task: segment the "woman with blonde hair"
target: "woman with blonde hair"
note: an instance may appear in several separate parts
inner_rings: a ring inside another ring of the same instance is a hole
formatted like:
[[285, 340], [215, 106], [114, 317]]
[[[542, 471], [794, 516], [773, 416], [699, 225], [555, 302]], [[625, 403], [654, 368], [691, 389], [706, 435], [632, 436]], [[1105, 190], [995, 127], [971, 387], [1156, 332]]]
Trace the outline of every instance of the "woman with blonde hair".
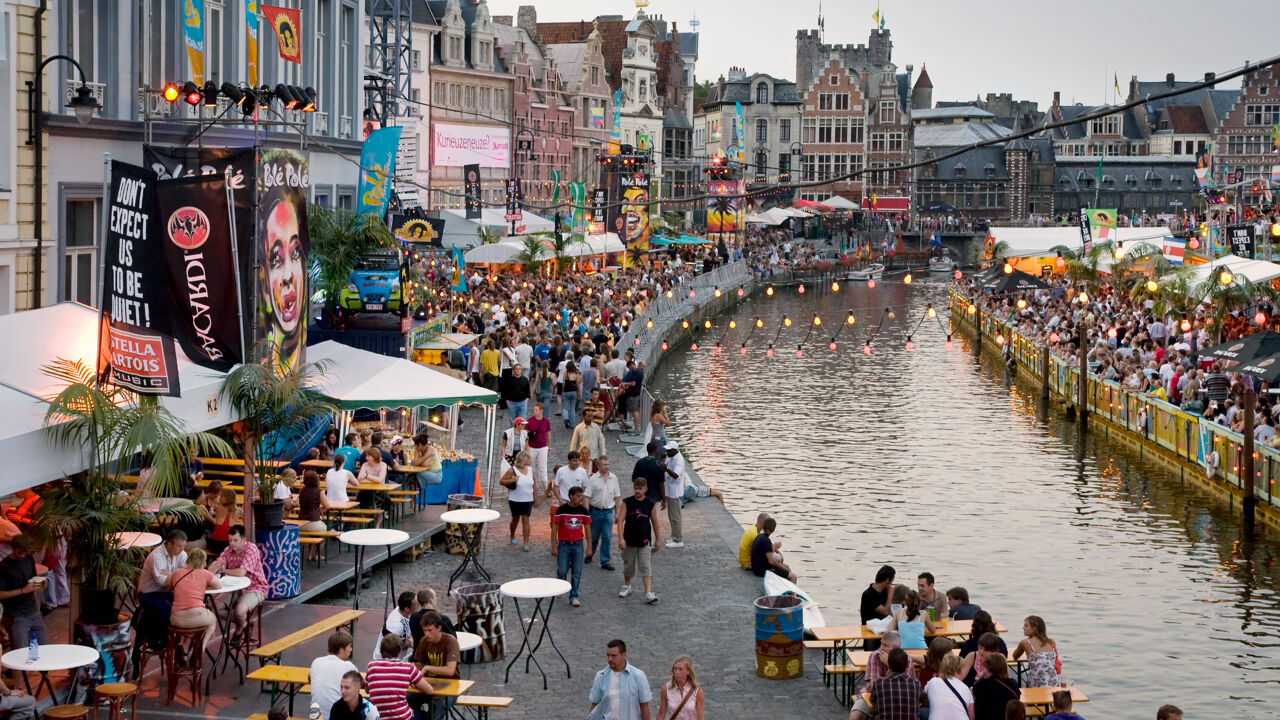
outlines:
[[948, 654], [942, 659], [939, 669], [939, 674], [927, 682], [924, 690], [929, 702], [929, 720], [974, 720], [974, 699], [970, 690], [958, 676], [961, 670], [961, 660], [957, 655]]
[[662, 686], [657, 720], [704, 720], [704, 709], [705, 696], [697, 681], [692, 659], [687, 656], [679, 656], [674, 660], [670, 670], [670, 680]]
[[532, 456], [528, 449], [523, 449], [515, 456], [513, 465], [509, 466], [500, 479], [500, 484], [508, 490], [508, 499], [511, 518], [509, 527], [510, 543], [517, 544], [515, 535], [517, 524], [522, 528], [523, 550], [530, 551], [530, 516], [533, 508], [539, 504], [536, 491], [536, 482], [532, 469]]
[[217, 616], [204, 605], [205, 591], [221, 588], [219, 580], [206, 568], [208, 556], [203, 549], [195, 549], [188, 553], [186, 566], [177, 570], [171, 574], [166, 583], [167, 588], [173, 593], [173, 601], [170, 625], [177, 628], [190, 629], [205, 628], [204, 640], [199, 652], [204, 650], [216, 625]]

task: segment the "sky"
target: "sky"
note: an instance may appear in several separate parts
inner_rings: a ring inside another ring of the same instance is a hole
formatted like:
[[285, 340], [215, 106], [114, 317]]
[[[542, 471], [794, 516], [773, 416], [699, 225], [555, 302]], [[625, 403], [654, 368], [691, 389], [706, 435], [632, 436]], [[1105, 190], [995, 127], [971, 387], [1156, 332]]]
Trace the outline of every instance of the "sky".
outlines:
[[[1206, 71], [1221, 73], [1280, 53], [1280, 41], [1274, 31], [1280, 15], [1274, 0], [1220, 0], [1210, 3], [1187, 0], [1076, 0], [1066, 4], [1037, 0], [1018, 2], [1007, 0], [880, 0], [880, 9], [893, 38], [893, 60], [901, 72], [912, 63], [916, 77], [925, 64], [934, 85], [933, 100], [970, 100], [988, 93], [1011, 92], [1016, 100], [1036, 100], [1043, 111], [1051, 103], [1053, 91], [1060, 91], [1063, 104], [1079, 102], [1089, 105], [1113, 102], [1115, 76], [1124, 95], [1131, 74], [1142, 80], [1161, 80], [1172, 71], [1178, 80], [1201, 80]], [[796, 30], [816, 28], [820, 0], [649, 0], [648, 14], [674, 21], [685, 31], [696, 13], [700, 26], [700, 55], [695, 69], [699, 80], [715, 80], [734, 66], [794, 80]], [[636, 5], [630, 0], [487, 0], [493, 15], [514, 15], [520, 5], [535, 4], [540, 22], [588, 20], [604, 13], [634, 17]], [[878, 0], [828, 0], [822, 3], [827, 44], [866, 44]], [[1238, 80], [1219, 87], [1240, 87]]]

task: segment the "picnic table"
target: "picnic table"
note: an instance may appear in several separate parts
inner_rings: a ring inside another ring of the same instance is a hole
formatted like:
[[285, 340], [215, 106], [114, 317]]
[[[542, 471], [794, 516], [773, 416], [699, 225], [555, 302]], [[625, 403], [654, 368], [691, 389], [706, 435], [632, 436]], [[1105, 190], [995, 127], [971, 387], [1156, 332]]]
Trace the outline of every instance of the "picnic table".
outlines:
[[[865, 625], [847, 625], [845, 626], [831, 626], [814, 628], [810, 630], [815, 640], [833, 642], [834, 646], [832, 656], [837, 662], [843, 662], [849, 650], [859, 647], [867, 640], [879, 640], [883, 634], [874, 632]], [[936, 631], [932, 633], [926, 632], [926, 638], [941, 637], [968, 638], [972, 631], [972, 620], [947, 620], [935, 621]], [[1004, 633], [1008, 630], [997, 621], [996, 626], [997, 633]]]
[[[224, 458], [200, 457], [198, 458], [205, 466], [222, 467], [242, 468], [245, 461], [239, 458]], [[269, 461], [263, 461], [261, 464], [277, 469], [286, 467], [291, 463], [281, 460], [271, 460]]]
[[[275, 704], [276, 695], [280, 692], [284, 692], [289, 700], [289, 715], [293, 715], [294, 698], [300, 693], [310, 694], [310, 667], [268, 665], [254, 671], [248, 675], [248, 679], [273, 684], [271, 703]], [[443, 697], [458, 697], [470, 691], [476, 684], [474, 680], [466, 680], [435, 678], [426, 678], [434, 694]], [[415, 688], [409, 688], [409, 692], [420, 692]], [[284, 686], [283, 691], [278, 690], [279, 686]]]
[[[1053, 707], [1053, 693], [1062, 690], [1070, 690], [1073, 703], [1089, 702], [1089, 698], [1076, 687], [1072, 686], [1068, 688], [1058, 687], [1041, 687], [1021, 688], [1020, 695], [1020, 700], [1026, 708], [1039, 710], [1044, 714], [1051, 712]], [[869, 691], [860, 693], [861, 698], [870, 706], [872, 705]]]

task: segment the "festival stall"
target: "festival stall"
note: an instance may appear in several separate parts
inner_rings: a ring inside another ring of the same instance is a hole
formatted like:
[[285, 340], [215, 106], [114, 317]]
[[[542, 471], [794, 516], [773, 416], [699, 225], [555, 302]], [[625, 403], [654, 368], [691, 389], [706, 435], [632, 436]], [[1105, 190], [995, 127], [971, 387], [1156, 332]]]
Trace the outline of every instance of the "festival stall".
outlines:
[[837, 195], [833, 195], [828, 198], [821, 201], [821, 204], [832, 208], [839, 211], [848, 211], [860, 208], [857, 204], [845, 197]]
[[[1056, 265], [1058, 247], [1077, 249], [1082, 245], [1080, 229], [1072, 225], [1048, 227], [990, 227], [984, 246], [989, 250], [1002, 243], [1005, 247], [1000, 254], [1016, 268], [1037, 276], [1047, 273], [1061, 273], [1062, 269]], [[1131, 227], [1114, 229], [1115, 239], [1122, 247], [1143, 244], [1160, 245], [1162, 238], [1172, 234], [1168, 227]]]
[[[512, 230], [512, 223], [505, 219], [505, 210], [498, 208], [485, 207], [481, 209], [481, 217], [477, 219], [468, 219], [464, 210], [456, 209], [445, 209], [440, 211], [440, 218], [445, 221], [442, 242], [444, 247], [472, 248], [481, 245], [480, 229], [485, 227], [503, 236]], [[521, 220], [515, 223], [515, 234], [554, 232], [554, 222], [524, 209]]]
[[1232, 276], [1246, 279], [1255, 284], [1260, 284], [1280, 278], [1280, 265], [1270, 262], [1245, 258], [1234, 255], [1227, 255], [1196, 266], [1190, 272], [1190, 285], [1194, 287], [1202, 283], [1206, 280], [1217, 276], [1223, 270], [1229, 270]]
[[[328, 340], [308, 348], [308, 361], [325, 363], [327, 367], [317, 390], [342, 411], [338, 423], [340, 435], [348, 432], [357, 410], [377, 410], [385, 418], [394, 413], [391, 422], [406, 426], [411, 435], [421, 426], [448, 432], [448, 448], [440, 448], [444, 462], [444, 483], [424, 487], [427, 503], [444, 503], [450, 494], [471, 494], [478, 480], [476, 460], [455, 450], [459, 408], [464, 405], [482, 405], [485, 410], [487, 476], [482, 493], [488, 498], [492, 479], [497, 393], [446, 375], [441, 372], [404, 359], [387, 357]], [[449, 419], [447, 429], [432, 421], [428, 412], [435, 407], [448, 408]]]

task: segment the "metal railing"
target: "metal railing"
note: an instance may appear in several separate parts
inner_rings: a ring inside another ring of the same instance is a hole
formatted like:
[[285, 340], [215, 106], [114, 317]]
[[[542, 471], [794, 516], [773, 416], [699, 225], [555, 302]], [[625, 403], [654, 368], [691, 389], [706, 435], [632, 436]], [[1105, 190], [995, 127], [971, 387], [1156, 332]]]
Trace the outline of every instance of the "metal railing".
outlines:
[[[1124, 430], [1135, 440], [1153, 444], [1189, 463], [1204, 469], [1207, 479], [1222, 482], [1245, 493], [1249, 492], [1239, 474], [1243, 449], [1243, 435], [1170, 403], [1087, 373], [1086, 404], [1089, 412]], [[1042, 342], [1021, 335], [1011, 324], [983, 313], [980, 332], [989, 343], [999, 333], [1005, 335], [1008, 355], [1036, 377], [1043, 377], [1045, 356]], [[1251, 489], [1254, 497], [1275, 507], [1280, 505], [1280, 449], [1255, 443], [1255, 476]], [[1074, 406], [1078, 397], [1080, 369], [1049, 353], [1049, 390]], [[973, 329], [973, 318], [966, 313], [970, 300], [952, 290], [950, 296], [951, 316]], [[1211, 469], [1205, 458], [1216, 450], [1220, 461]]]

